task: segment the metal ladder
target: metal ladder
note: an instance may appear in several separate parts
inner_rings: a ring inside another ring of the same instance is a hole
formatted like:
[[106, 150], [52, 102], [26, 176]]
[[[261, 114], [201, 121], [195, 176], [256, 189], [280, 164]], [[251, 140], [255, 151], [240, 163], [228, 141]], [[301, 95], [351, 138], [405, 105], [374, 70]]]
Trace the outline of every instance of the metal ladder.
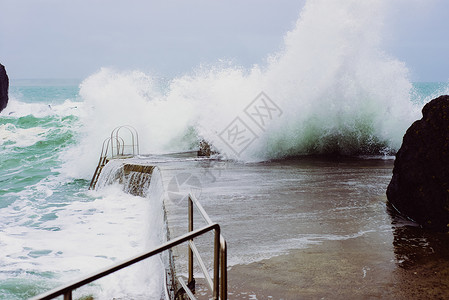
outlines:
[[[132, 157], [140, 154], [139, 143], [138, 138], [138, 134], [135, 128], [131, 126], [127, 125], [123, 125], [115, 128], [111, 133], [111, 136], [103, 141], [103, 143], [99, 161], [89, 186], [89, 190], [95, 189], [98, 179], [104, 166], [108, 163], [110, 159], [119, 158], [123, 158]], [[129, 135], [128, 140], [130, 139], [130, 144], [126, 144], [125, 141], [119, 134], [122, 129], [126, 129]], [[126, 148], [128, 152], [124, 152]]]

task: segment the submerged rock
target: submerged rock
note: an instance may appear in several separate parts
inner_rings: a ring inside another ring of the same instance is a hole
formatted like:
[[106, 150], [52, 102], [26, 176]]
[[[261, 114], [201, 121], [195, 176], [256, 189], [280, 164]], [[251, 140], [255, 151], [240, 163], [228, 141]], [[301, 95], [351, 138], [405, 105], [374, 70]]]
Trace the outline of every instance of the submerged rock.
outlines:
[[5, 108], [6, 108], [8, 101], [8, 97], [9, 81], [5, 68], [1, 63], [0, 66], [0, 112]]
[[403, 143], [396, 155], [392, 178], [387, 190], [387, 196], [388, 200], [398, 212], [425, 227], [441, 231], [449, 231], [449, 95], [439, 97], [426, 104], [422, 110], [423, 118], [414, 122], [407, 131], [403, 138]]

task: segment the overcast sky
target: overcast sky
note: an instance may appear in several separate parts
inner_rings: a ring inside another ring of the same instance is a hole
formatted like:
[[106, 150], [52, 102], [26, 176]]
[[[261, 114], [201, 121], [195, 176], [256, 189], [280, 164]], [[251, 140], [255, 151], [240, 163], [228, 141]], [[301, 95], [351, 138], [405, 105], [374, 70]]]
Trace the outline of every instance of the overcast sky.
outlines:
[[[27, 78], [85, 78], [103, 67], [112, 67], [122, 70], [137, 69], [160, 76], [174, 76], [188, 73], [201, 64], [214, 64], [220, 59], [232, 60], [237, 65], [249, 67], [255, 64], [263, 64], [268, 55], [281, 49], [284, 34], [293, 28], [306, 0], [90, 0], [0, 0], [0, 62], [6, 66], [9, 76], [14, 79]], [[395, 7], [386, 15], [387, 33], [384, 42], [386, 52], [404, 62], [410, 70], [412, 81], [447, 81], [449, 77], [449, 26], [447, 22], [449, 10], [449, 0], [391, 0], [396, 2]]]

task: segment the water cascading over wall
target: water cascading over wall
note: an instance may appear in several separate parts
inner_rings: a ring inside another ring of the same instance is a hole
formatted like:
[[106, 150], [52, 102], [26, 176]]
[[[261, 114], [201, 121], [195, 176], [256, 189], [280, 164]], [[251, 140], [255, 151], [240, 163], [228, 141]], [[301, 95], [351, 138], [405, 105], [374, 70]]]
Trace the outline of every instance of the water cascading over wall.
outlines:
[[123, 185], [123, 190], [127, 193], [134, 195], [134, 196], [149, 197], [150, 188], [153, 172], [156, 168], [155, 166], [147, 165], [141, 165], [133, 163], [128, 163], [127, 160], [111, 160], [104, 168], [99, 177], [96, 190], [100, 188], [117, 182]]
[[[164, 203], [164, 195], [165, 193], [161, 175], [159, 169], [155, 166], [145, 164], [141, 161], [137, 161], [133, 159], [115, 159], [107, 163], [100, 174], [95, 190], [101, 189], [108, 185], [115, 184], [120, 184], [125, 192], [132, 195], [147, 198], [150, 202], [150, 210], [147, 215], [151, 219], [147, 228], [142, 228], [145, 232], [148, 238], [148, 245], [145, 246], [149, 249], [155, 247], [169, 240], [169, 231]], [[174, 265], [172, 252], [170, 250], [162, 253], [161, 257], [165, 270], [165, 284], [162, 299], [173, 299], [175, 289], [176, 290], [174, 278]]]

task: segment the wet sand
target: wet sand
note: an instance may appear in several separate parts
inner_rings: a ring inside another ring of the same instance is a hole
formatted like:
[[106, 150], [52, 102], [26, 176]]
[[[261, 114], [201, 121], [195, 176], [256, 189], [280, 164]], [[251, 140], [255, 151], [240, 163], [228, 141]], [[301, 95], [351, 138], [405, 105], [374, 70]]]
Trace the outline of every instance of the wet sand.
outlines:
[[327, 241], [303, 250], [294, 250], [288, 254], [257, 262], [246, 265], [239, 265], [232, 267], [229, 271], [229, 280], [228, 285], [229, 299], [449, 299], [449, 266], [447, 260], [428, 259], [423, 262], [407, 268], [399, 266], [395, 258], [392, 258], [389, 252], [381, 251], [361, 241], [353, 240]]

